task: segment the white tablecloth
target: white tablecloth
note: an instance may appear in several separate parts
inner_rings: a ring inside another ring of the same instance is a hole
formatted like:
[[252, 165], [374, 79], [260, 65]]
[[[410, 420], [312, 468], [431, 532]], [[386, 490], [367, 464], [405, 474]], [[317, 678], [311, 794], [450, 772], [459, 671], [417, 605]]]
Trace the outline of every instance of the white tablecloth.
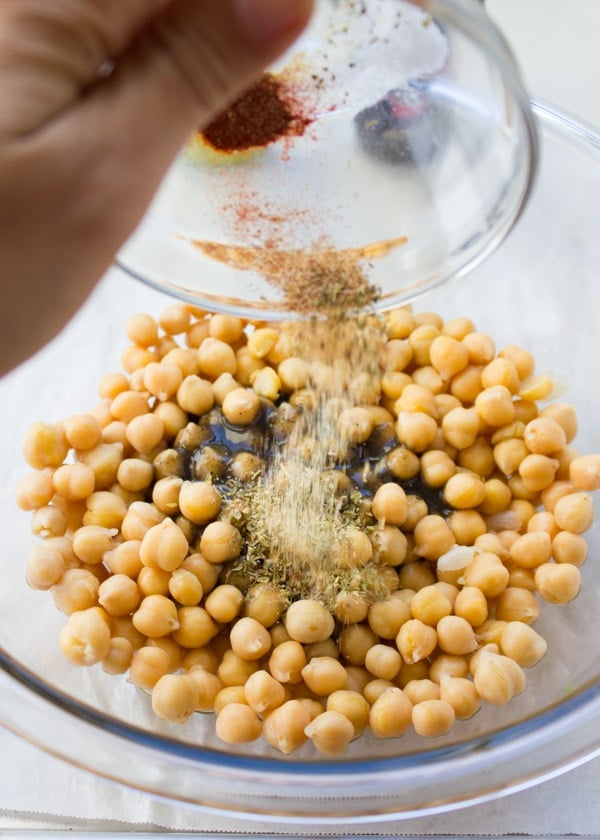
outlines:
[[[108, 783], [47, 756], [0, 727], [0, 836], [33, 836], [34, 831], [107, 831], [118, 833], [132, 830], [145, 832], [163, 828], [178, 831], [251, 834], [270, 836], [278, 833], [308, 836], [309, 832], [301, 827], [284, 829], [277, 826], [239, 820], [160, 803], [146, 795]], [[506, 33], [518, 56], [531, 90], [585, 120], [600, 125], [600, 97], [597, 90], [600, 77], [600, 0], [488, 0], [488, 8]], [[600, 759], [596, 759], [557, 778], [489, 803], [458, 810], [448, 814], [357, 828], [349, 825], [310, 830], [315, 836], [387, 836], [410, 835], [458, 836], [479, 835], [600, 836]], [[143, 300], [150, 294], [128, 281], [123, 293], [123, 310], [126, 314], [143, 308]], [[26, 367], [11, 388], [32, 389]], [[94, 314], [93, 299], [80, 317], [89, 318], [92, 326]]]

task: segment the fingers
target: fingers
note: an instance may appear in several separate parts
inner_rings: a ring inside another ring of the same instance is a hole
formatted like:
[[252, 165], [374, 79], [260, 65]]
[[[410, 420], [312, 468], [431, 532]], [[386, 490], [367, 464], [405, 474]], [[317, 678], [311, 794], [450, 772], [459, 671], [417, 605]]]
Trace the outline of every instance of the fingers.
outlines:
[[54, 0], [1, 0], [0, 5], [0, 75], [2, 82], [0, 93], [1, 132], [6, 136], [13, 134], [22, 135], [39, 127], [78, 99], [96, 79], [99, 69], [105, 61], [121, 55], [129, 46], [136, 35], [147, 26], [154, 16], [165, 8], [167, 0]]

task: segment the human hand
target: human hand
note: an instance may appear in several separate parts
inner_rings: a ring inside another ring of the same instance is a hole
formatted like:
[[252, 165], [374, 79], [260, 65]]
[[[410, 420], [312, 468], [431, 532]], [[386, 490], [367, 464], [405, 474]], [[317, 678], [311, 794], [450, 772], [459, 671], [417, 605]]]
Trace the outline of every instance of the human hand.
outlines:
[[9, 370], [52, 338], [78, 309], [138, 223], [168, 167], [192, 131], [208, 123], [299, 35], [311, 12], [312, 0], [0, 0], [0, 286], [2, 298], [0, 309], [0, 373]]

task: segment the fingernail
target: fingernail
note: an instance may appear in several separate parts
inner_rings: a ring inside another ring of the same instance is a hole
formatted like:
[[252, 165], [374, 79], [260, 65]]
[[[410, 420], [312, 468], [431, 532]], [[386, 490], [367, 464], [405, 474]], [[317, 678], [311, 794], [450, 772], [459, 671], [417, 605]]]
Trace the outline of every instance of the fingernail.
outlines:
[[253, 39], [258, 41], [283, 39], [299, 34], [308, 21], [313, 7], [313, 0], [235, 0], [235, 6], [238, 17], [246, 34]]

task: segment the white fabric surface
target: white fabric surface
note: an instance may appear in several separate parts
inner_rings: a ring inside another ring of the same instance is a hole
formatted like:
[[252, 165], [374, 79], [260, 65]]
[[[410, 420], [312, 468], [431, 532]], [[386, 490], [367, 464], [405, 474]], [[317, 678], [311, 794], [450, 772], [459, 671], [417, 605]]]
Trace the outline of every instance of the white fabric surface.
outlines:
[[[15, 829], [63, 828], [122, 831], [128, 828], [139, 830], [161, 827], [182, 831], [227, 832], [245, 834], [292, 834], [307, 836], [307, 829], [248, 822], [161, 803], [142, 793], [115, 786], [49, 757], [0, 727], [0, 833], [7, 837]], [[600, 98], [597, 94], [597, 81], [600, 76], [600, 58], [597, 47], [600, 24], [600, 1], [580, 0], [569, 4], [561, 0], [489, 0], [487, 7], [505, 31], [514, 47], [532, 90], [593, 123], [600, 124]], [[349, 825], [310, 830], [315, 835], [429, 835], [442, 836], [522, 834], [545, 836], [568, 834], [593, 837], [600, 828], [600, 759], [596, 759], [555, 779], [495, 801], [442, 815], [363, 827]], [[122, 322], [134, 310], [144, 310], [146, 300], [157, 301], [155, 294], [124, 280]], [[10, 397], [28, 388], [51, 387], [46, 381], [31, 382], [27, 366], [1, 386], [6, 405], [10, 405]], [[90, 405], [90, 393], [81, 396], [81, 410]], [[15, 422], [5, 410], [2, 422], [10, 428]], [[114, 324], [115, 340], [121, 341], [122, 324]], [[93, 301], [86, 310], [91, 324]], [[10, 499], [10, 491], [2, 491], [2, 500]], [[102, 305], [102, 287], [95, 299]], [[47, 357], [51, 366], [53, 358], [51, 348]]]

